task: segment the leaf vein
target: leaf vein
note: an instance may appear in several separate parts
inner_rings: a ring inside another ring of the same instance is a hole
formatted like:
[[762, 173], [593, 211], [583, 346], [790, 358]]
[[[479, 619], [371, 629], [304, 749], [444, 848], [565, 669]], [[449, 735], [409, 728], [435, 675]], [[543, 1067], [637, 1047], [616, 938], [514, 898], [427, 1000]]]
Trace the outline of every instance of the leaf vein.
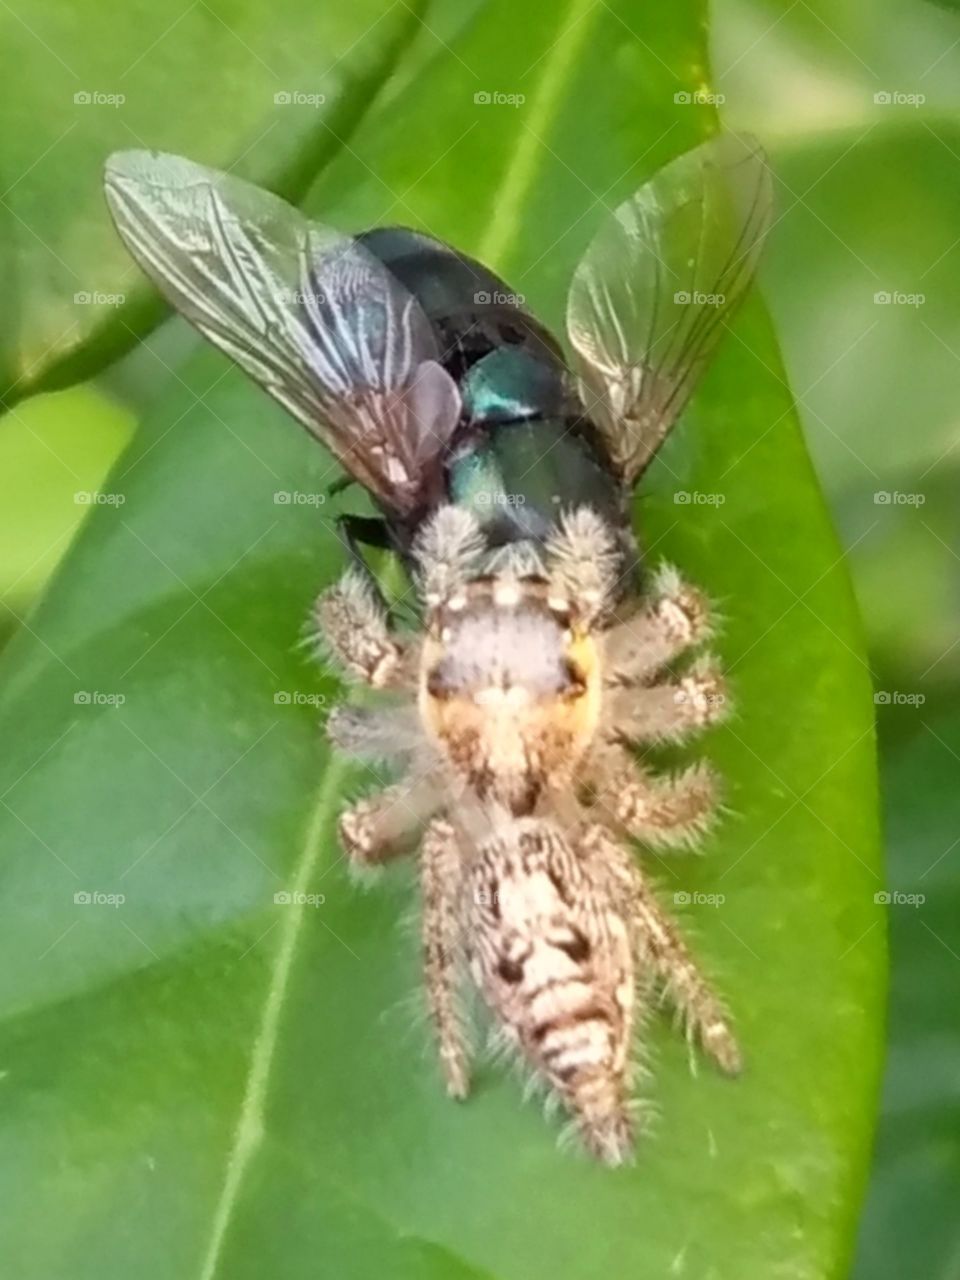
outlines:
[[488, 230], [483, 238], [477, 255], [482, 262], [496, 265], [501, 262], [507, 247], [517, 230], [522, 210], [535, 176], [537, 151], [544, 146], [542, 139], [556, 110], [565, 87], [567, 75], [576, 58], [590, 28], [589, 15], [602, 6], [595, 0], [573, 0], [561, 16], [561, 32], [551, 49], [518, 144], [501, 182]]
[[214, 1213], [211, 1231], [200, 1274], [200, 1280], [213, 1280], [216, 1274], [226, 1235], [248, 1166], [257, 1151], [263, 1135], [263, 1117], [270, 1072], [279, 1036], [282, 1015], [297, 945], [305, 919], [306, 907], [302, 897], [308, 890], [320, 856], [331, 803], [342, 785], [345, 768], [332, 763], [326, 773], [306, 831], [303, 851], [297, 863], [292, 887], [292, 900], [283, 917], [281, 936], [259, 1028], [252, 1047], [246, 1085], [227, 1160], [223, 1185]]

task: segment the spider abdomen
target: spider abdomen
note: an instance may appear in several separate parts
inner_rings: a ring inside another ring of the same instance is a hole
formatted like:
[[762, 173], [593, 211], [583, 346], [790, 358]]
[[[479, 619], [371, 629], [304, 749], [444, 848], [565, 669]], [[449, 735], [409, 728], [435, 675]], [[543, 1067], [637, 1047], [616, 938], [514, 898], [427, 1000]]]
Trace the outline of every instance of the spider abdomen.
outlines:
[[467, 883], [468, 933], [472, 940], [472, 975], [496, 1020], [536, 1073], [563, 1100], [588, 1148], [610, 1163], [620, 1163], [632, 1149], [628, 1104], [630, 1077], [629, 1051], [634, 1011], [634, 975], [628, 927], [615, 902], [596, 885], [559, 830], [540, 821], [524, 820], [509, 824], [481, 850]]

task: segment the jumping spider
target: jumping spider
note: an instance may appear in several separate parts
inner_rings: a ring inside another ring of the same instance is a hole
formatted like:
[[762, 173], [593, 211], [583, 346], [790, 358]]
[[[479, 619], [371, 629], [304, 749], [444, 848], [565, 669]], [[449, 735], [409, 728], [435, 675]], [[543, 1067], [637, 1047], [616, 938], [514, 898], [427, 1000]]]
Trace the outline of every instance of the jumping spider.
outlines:
[[630, 746], [682, 739], [718, 720], [726, 703], [715, 659], [702, 655], [680, 676], [664, 674], [668, 665], [707, 639], [711, 628], [704, 598], [665, 567], [626, 617], [618, 618], [618, 559], [613, 531], [587, 506], [563, 516], [538, 565], [509, 554], [490, 560], [476, 519], [461, 507], [441, 507], [423, 528], [413, 548], [425, 625], [421, 635], [396, 633], [370, 581], [353, 570], [317, 601], [318, 632], [347, 675], [375, 688], [408, 695], [404, 703], [376, 708], [342, 708], [329, 719], [329, 736], [340, 749], [363, 761], [385, 760], [403, 776], [399, 783], [348, 808], [339, 819], [342, 843], [354, 868], [371, 868], [419, 846], [423, 953], [427, 992], [447, 1091], [463, 1099], [469, 1090], [469, 1060], [456, 989], [462, 960], [506, 1037], [569, 1111], [587, 1148], [610, 1165], [632, 1155], [633, 1032], [659, 987], [703, 1049], [729, 1074], [740, 1070], [740, 1052], [722, 1004], [705, 979], [627, 846], [630, 837], [660, 851], [694, 846], [717, 812], [717, 778], [703, 763], [664, 777], [639, 764]]

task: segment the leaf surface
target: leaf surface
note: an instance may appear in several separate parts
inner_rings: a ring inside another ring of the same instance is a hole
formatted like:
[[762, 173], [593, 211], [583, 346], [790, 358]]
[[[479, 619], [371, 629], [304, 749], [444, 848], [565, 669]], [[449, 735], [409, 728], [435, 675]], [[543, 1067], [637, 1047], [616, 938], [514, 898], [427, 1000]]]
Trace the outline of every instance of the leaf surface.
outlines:
[[[685, 754], [707, 753], [727, 775], [730, 815], [701, 858], [647, 860], [696, 947], [733, 1007], [749, 1066], [737, 1083], [689, 1069], [686, 1048], [663, 1019], [650, 1029], [660, 1121], [631, 1169], [608, 1171], [556, 1146], [556, 1135], [505, 1070], [480, 1064], [470, 1101], [456, 1106], [443, 1096], [420, 1000], [411, 869], [399, 869], [369, 894], [349, 885], [333, 832], [337, 812], [364, 780], [331, 761], [316, 722], [340, 689], [294, 645], [313, 596], [344, 567], [324, 491], [336, 474], [330, 459], [213, 352], [197, 356], [144, 424], [106, 488], [126, 501], [97, 509], [30, 625], [7, 649], [2, 679], [4, 892], [11, 909], [0, 979], [9, 1105], [0, 1157], [4, 1245], [23, 1280], [72, 1280], [135, 1273], [148, 1278], [480, 1277], [510, 1280], [688, 1276], [697, 1280], [816, 1280], [845, 1274], [863, 1179], [878, 1071], [884, 963], [870, 685], [847, 577], [803, 447], [769, 323], [757, 299], [746, 308], [636, 504], [651, 564], [667, 557], [718, 599], [725, 621], [718, 643], [737, 699], [736, 718]], [[652, 172], [715, 127], [709, 112], [673, 99], [704, 84], [701, 5], [514, 5], [497, 0], [384, 111], [371, 115], [308, 202], [341, 227], [400, 221], [422, 226], [488, 261], [557, 326], [571, 270], [602, 216]], [[523, 94], [520, 106], [474, 102], [474, 93]], [[126, 896], [77, 904], [75, 893]]]
[[348, 6], [287, 0], [268, 6], [245, 5], [238, 0], [199, 0], [175, 15], [162, 5], [123, 0], [53, 0], [23, 16], [8, 7], [0, 12], [0, 31], [10, 79], [19, 87], [0, 106], [0, 320], [0, 392], [6, 405], [37, 391], [61, 388], [99, 372], [167, 314], [113, 233], [102, 192], [103, 164], [111, 150], [143, 147], [186, 154], [200, 162], [233, 170], [297, 200], [328, 159], [344, 146], [401, 52], [421, 29], [417, 4], [384, 7], [380, 0], [353, 0]]

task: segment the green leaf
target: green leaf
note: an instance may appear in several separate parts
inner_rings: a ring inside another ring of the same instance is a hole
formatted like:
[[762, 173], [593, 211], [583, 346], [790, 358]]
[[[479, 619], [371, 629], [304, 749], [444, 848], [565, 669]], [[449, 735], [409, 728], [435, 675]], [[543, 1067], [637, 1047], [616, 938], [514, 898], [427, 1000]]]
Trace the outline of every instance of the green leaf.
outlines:
[[16, 410], [0, 435], [0, 473], [3, 477], [3, 499], [0, 505], [0, 544], [5, 548], [0, 571], [0, 639], [5, 639], [7, 629], [22, 619], [83, 519], [90, 511], [105, 473], [131, 437], [134, 419], [89, 386], [80, 386], [65, 394], [39, 397]]
[[382, 0], [353, 0], [353, 4], [316, 6], [293, 0], [265, 7], [224, 0], [201, 1], [172, 16], [165, 7], [117, 0], [55, 0], [24, 19], [9, 8], [0, 11], [4, 51], [16, 70], [17, 92], [6, 95], [0, 113], [0, 279], [3, 283], [0, 389], [7, 404], [40, 390], [58, 389], [92, 376], [165, 318], [166, 310], [135, 269], [111, 226], [102, 194], [103, 163], [112, 150], [143, 146], [187, 154], [199, 161], [233, 169], [297, 201], [328, 160], [346, 143], [403, 50], [420, 29], [419, 4], [385, 7]]
[[[881, 689], [926, 692], [928, 707], [939, 692], [953, 704], [955, 672], [949, 659], [960, 625], [960, 596], [942, 587], [954, 574], [956, 494], [960, 477], [956, 441], [956, 383], [960, 349], [960, 316], [954, 302], [960, 288], [960, 256], [956, 252], [960, 181], [960, 43], [957, 16], [905, 0], [853, 0], [841, 7], [813, 0], [786, 13], [771, 0], [733, 0], [715, 12], [713, 27], [714, 63], [736, 128], [756, 130], [763, 138], [784, 191], [783, 214], [766, 260], [767, 293], [809, 446], [839, 528], [870, 643], [871, 664]], [[893, 708], [888, 741], [911, 722], [903, 708]], [[806, 92], [803, 82], [815, 66], [818, 91]]]
[[[951, 680], [950, 652], [960, 624], [957, 594], [940, 586], [953, 575], [957, 482], [955, 385], [960, 355], [960, 321], [953, 303], [960, 288], [960, 258], [953, 253], [960, 188], [954, 154], [960, 146], [960, 128], [928, 122], [796, 139], [773, 157], [789, 192], [810, 192], [785, 222], [767, 264], [771, 302], [780, 333], [791, 338], [791, 374], [803, 392], [801, 408], [812, 450], [828, 488], [848, 554], [882, 687], [912, 690]], [[905, 685], [891, 683], [900, 664], [912, 666]], [[795, 263], [807, 248], [811, 269], [798, 274]], [[912, 181], [901, 181], [908, 163]]]
[[960, 873], [957, 856], [957, 834], [960, 809], [955, 783], [960, 755], [960, 720], [955, 713], [932, 716], [921, 706], [888, 704], [889, 714], [913, 719], [913, 739], [887, 755], [883, 772], [890, 860], [888, 886], [892, 966], [889, 1058], [870, 1194], [861, 1224], [856, 1276], [868, 1280], [916, 1275], [942, 1280], [955, 1276], [960, 1241], [955, 1208], [960, 1188], [958, 1153], [960, 1110], [956, 1072], [960, 1041], [956, 1015], [960, 994]]
[[[180, 386], [148, 418], [105, 490], [126, 500], [97, 510], [30, 625], [8, 648], [2, 682], [5, 889], [10, 911], [0, 978], [9, 1107], [0, 1152], [4, 1245], [23, 1280], [85, 1280], [86, 1276], [309, 1277], [709, 1277], [713, 1280], [814, 1280], [845, 1274], [863, 1179], [878, 1075], [884, 960], [870, 688], [848, 582], [797, 428], [770, 326], [758, 301], [748, 307], [636, 505], [651, 561], [667, 557], [720, 601], [726, 620], [718, 645], [732, 676], [738, 716], [701, 747], [728, 776], [730, 816], [701, 859], [647, 859], [667, 895], [722, 895], [721, 905], [689, 905], [682, 920], [734, 1009], [749, 1065], [737, 1083], [689, 1070], [686, 1049], [664, 1019], [651, 1029], [660, 1124], [631, 1169], [610, 1171], [566, 1151], [508, 1071], [480, 1065], [472, 1098], [460, 1107], [444, 1098], [420, 1004], [417, 943], [403, 924], [415, 897], [409, 867], [365, 895], [349, 885], [333, 830], [338, 809], [362, 779], [330, 761], [316, 719], [340, 690], [293, 645], [312, 597], [344, 567], [323, 495], [335, 473], [328, 457], [212, 352], [189, 363]], [[493, 0], [469, 31], [361, 130], [316, 193], [339, 226], [412, 221], [487, 259], [558, 328], [570, 271], [602, 215], [660, 165], [714, 127], [710, 112], [673, 101], [704, 84], [702, 6], [517, 5]], [[518, 107], [473, 102], [488, 92], [525, 95]], [[324, 897], [319, 905], [275, 903], [276, 892]], [[125, 899], [75, 903], [77, 892]]]
[[[714, 11], [715, 67], [730, 69], [720, 83], [739, 127], [761, 131], [789, 197], [767, 265], [768, 295], [811, 450], [839, 525], [864, 618], [876, 681], [891, 900], [888, 910], [892, 968], [887, 1072], [870, 1189], [860, 1228], [855, 1276], [868, 1280], [917, 1276], [939, 1280], [957, 1277], [960, 1248], [955, 1207], [960, 1186], [960, 1132], [956, 1078], [960, 884], [957, 872], [957, 649], [960, 597], [948, 587], [956, 570], [956, 363], [960, 358], [960, 316], [954, 303], [960, 283], [957, 243], [960, 49], [957, 15], [899, 0], [829, 5], [813, 0], [787, 13], [767, 0], [735, 1]], [[816, 93], [802, 86], [815, 73]]]

